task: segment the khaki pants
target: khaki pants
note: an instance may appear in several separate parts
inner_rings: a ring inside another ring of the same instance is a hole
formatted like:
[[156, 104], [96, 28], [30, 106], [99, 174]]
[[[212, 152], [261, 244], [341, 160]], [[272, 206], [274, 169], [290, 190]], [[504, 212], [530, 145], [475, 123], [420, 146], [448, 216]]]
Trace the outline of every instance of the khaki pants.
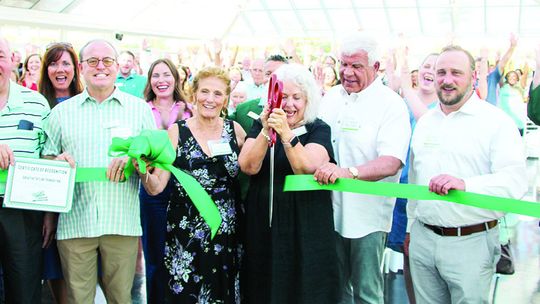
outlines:
[[465, 236], [440, 236], [424, 226], [417, 219], [411, 228], [409, 256], [411, 273], [415, 291], [416, 303], [420, 304], [443, 303], [452, 303], [456, 304], [467, 303], [489, 303], [489, 296], [491, 283], [500, 254], [499, 234], [498, 226], [487, 231], [475, 233]]
[[98, 249], [101, 255], [103, 290], [108, 303], [131, 303], [131, 291], [135, 270], [138, 247], [138, 237], [132, 236], [105, 235], [100, 237], [92, 238], [82, 238], [63, 240], [58, 240], [58, 247], [62, 264], [62, 269], [68, 289], [68, 302], [77, 304], [94, 303], [97, 281], [97, 267]]

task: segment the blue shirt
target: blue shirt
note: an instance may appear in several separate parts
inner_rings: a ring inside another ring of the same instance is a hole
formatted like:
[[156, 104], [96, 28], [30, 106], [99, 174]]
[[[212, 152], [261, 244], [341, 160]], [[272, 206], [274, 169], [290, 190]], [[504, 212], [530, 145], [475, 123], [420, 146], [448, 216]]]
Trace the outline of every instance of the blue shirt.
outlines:
[[502, 76], [497, 65], [494, 70], [490, 73], [488, 74], [487, 79], [488, 92], [487, 94], [486, 101], [487, 101], [493, 105], [497, 106], [498, 100], [499, 87], [498, 85], [500, 81]]

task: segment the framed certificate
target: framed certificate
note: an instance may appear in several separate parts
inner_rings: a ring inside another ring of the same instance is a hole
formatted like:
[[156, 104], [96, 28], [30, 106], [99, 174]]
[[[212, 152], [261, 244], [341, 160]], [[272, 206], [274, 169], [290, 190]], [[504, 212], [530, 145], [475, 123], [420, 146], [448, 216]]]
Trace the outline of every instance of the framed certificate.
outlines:
[[3, 207], [56, 212], [69, 212], [71, 208], [75, 181], [76, 169], [70, 167], [67, 162], [40, 159], [24, 158], [18, 157], [15, 161], [15, 165], [9, 167]]

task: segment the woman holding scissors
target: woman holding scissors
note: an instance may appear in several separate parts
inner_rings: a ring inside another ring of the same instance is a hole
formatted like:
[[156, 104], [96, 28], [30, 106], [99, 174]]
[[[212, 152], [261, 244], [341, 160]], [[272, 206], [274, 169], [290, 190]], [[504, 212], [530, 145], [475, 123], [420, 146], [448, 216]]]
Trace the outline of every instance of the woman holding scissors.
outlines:
[[[263, 111], [260, 121], [256, 121], [250, 132], [239, 157], [239, 163], [242, 171], [251, 176], [250, 187], [246, 200], [246, 236], [245, 275], [242, 280], [245, 291], [245, 297], [248, 303], [336, 303], [338, 290], [336, 256], [333, 237], [334, 231], [331, 196], [329, 191], [282, 192], [285, 176], [295, 174], [311, 174], [322, 164], [332, 159], [333, 155], [330, 128], [326, 123], [316, 118], [320, 97], [320, 92], [311, 73], [299, 64], [282, 65], [275, 73], [279, 82], [282, 81], [282, 105], [271, 109], [268, 105]], [[277, 134], [274, 150], [268, 148], [272, 130]], [[279, 98], [279, 94], [270, 94], [270, 101]], [[275, 159], [275, 167], [270, 169], [271, 157]], [[273, 180], [269, 176], [274, 169], [275, 173]], [[275, 88], [275, 77], [270, 86]], [[269, 198], [272, 187], [273, 199]]]

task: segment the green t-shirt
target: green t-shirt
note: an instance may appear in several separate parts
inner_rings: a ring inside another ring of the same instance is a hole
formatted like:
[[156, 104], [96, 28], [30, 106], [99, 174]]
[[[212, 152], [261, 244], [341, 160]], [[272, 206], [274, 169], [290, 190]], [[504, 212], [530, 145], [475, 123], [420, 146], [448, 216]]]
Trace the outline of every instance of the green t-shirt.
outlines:
[[116, 82], [116, 86], [122, 91], [142, 99], [144, 99], [144, 90], [147, 82], [147, 78], [143, 76], [136, 74], [131, 74], [126, 78], [119, 73]]

